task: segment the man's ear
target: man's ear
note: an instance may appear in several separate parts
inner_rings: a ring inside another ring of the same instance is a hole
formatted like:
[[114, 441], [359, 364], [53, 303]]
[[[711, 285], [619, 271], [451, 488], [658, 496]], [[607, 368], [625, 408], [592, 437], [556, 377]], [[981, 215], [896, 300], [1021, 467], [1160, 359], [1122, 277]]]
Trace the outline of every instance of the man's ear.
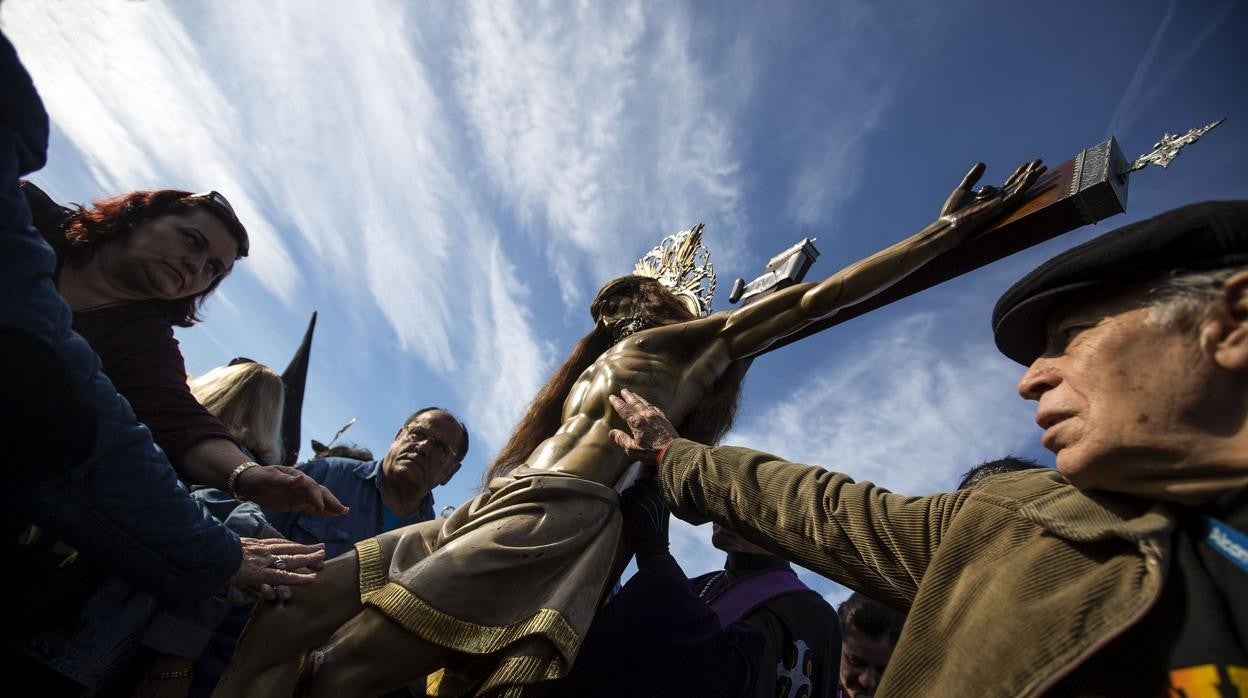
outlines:
[[1230, 277], [1223, 283], [1221, 293], [1217, 298], [1209, 317], [1201, 327], [1201, 343], [1217, 364], [1226, 370], [1248, 372], [1248, 270], [1241, 270]]

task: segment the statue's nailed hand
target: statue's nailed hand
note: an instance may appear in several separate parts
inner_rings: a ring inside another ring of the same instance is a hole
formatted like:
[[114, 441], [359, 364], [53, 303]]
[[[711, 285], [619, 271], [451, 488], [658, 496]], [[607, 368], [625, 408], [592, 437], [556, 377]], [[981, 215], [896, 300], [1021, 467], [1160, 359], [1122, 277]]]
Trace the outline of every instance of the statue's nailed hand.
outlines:
[[1022, 196], [1047, 169], [1039, 159], [1022, 164], [1009, 176], [1001, 187], [985, 186], [975, 191], [974, 186], [984, 174], [986, 167], [983, 163], [976, 163], [949, 196], [941, 210], [941, 218], [961, 228], [977, 228], [1022, 203]]
[[610, 433], [611, 439], [631, 457], [648, 466], [657, 466], [659, 453], [671, 442], [679, 436], [673, 426], [661, 410], [625, 388], [618, 396], [609, 396], [610, 402], [632, 431], [631, 436], [620, 429], [613, 429]]
[[1040, 159], [1021, 164], [1006, 180], [1002, 186], [1001, 197], [1003, 205], [1008, 209], [1021, 202], [1021, 197], [1047, 169]]

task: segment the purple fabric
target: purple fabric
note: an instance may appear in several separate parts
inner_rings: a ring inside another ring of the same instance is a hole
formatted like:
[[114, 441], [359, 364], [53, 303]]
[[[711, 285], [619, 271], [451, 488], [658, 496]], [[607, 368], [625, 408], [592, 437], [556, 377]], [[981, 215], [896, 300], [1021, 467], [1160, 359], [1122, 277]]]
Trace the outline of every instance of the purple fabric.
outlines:
[[708, 603], [710, 609], [718, 616], [723, 627], [739, 621], [760, 605], [783, 594], [801, 591], [809, 591], [808, 587], [802, 583], [791, 569], [773, 569], [740, 580]]
[[746, 622], [724, 628], [695, 594], [680, 567], [670, 555], [663, 553], [638, 562], [638, 571], [599, 612], [589, 630], [568, 677], [552, 684], [550, 698], [635, 698], [685, 698], [689, 696], [714, 696], [718, 698], [752, 698], [758, 673], [757, 658], [764, 652], [765, 636]]

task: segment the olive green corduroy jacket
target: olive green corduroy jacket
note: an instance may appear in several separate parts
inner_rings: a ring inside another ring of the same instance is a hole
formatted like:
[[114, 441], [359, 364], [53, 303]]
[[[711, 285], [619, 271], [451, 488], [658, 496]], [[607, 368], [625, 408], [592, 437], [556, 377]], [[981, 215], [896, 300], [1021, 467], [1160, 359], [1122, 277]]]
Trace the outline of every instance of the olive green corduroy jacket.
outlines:
[[711, 448], [679, 438], [666, 449], [659, 465], [660, 488], [676, 515], [696, 523], [714, 520], [805, 567], [908, 612], [907, 622], [876, 696], [1031, 696], [1040, 694], [1140, 619], [1160, 595], [1169, 560], [1174, 514], [1165, 505], [1079, 492], [1052, 469], [994, 476], [972, 490], [910, 498], [819, 468], [791, 463], [760, 452], [734, 447]]

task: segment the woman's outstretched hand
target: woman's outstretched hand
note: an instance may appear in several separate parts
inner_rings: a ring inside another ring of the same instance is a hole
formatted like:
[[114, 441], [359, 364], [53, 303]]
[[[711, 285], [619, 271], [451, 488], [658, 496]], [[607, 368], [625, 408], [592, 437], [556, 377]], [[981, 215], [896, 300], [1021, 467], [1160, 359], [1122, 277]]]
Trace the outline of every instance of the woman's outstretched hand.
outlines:
[[323, 568], [325, 559], [324, 544], [306, 545], [283, 539], [256, 539], [244, 537], [240, 539], [242, 550], [242, 559], [239, 569], [227, 580], [226, 585], [244, 588], [267, 600], [288, 599], [290, 595], [289, 587], [309, 585], [315, 581], [317, 571]]
[[235, 488], [239, 495], [249, 500], [273, 509], [333, 516], [345, 514], [348, 510], [329, 490], [298, 469], [290, 466], [273, 465], [249, 468], [239, 475]]

